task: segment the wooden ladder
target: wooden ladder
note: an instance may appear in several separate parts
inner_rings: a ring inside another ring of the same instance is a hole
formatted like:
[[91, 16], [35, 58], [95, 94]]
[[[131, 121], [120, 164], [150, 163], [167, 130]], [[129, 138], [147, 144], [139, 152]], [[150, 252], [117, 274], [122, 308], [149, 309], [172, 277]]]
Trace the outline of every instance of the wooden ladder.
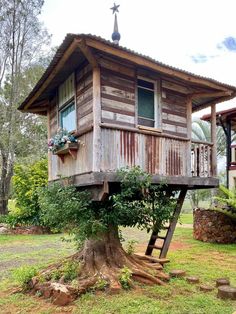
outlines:
[[[167, 254], [170, 245], [175, 229], [177, 223], [182, 207], [187, 191], [187, 189], [182, 189], [179, 194], [174, 212], [170, 222], [169, 226], [162, 228], [164, 229], [161, 229], [166, 231], [166, 235], [165, 236], [161, 236], [159, 235], [161, 231], [157, 232], [153, 231], [150, 238], [145, 254], [146, 255], [151, 256], [154, 248], [155, 249], [160, 250], [159, 258], [165, 258]], [[163, 240], [162, 245], [157, 245], [155, 244], [157, 239], [159, 239]]]

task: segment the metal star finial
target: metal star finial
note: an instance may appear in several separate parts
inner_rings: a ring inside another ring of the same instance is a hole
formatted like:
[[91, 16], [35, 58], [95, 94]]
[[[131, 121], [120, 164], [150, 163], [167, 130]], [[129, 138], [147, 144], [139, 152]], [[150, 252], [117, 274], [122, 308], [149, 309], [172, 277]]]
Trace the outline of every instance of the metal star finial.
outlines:
[[119, 12], [118, 7], [119, 9], [120, 5], [116, 5], [114, 2], [114, 6], [111, 8], [110, 8], [113, 12], [113, 14], [117, 12], [118, 14]]

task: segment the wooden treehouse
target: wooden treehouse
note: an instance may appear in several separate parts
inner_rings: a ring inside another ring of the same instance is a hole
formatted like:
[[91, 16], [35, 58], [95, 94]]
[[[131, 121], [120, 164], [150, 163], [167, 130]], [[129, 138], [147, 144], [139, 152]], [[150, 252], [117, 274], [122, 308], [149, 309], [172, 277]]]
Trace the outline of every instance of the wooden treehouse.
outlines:
[[[29, 112], [48, 116], [48, 139], [55, 135], [59, 127], [65, 128], [78, 138], [79, 144], [67, 143], [65, 147], [53, 154], [49, 151], [49, 181], [63, 180], [67, 178], [70, 183], [80, 188], [90, 188], [96, 200], [101, 200], [109, 194], [117, 182], [116, 171], [122, 167], [140, 166], [143, 170], [150, 173], [154, 184], [164, 180], [168, 185], [168, 189], [180, 191], [176, 210], [170, 226], [167, 230], [167, 237], [158, 237], [158, 234], [153, 233], [146, 252], [149, 256], [154, 248], [160, 249], [162, 257], [166, 255], [185, 196], [188, 189], [213, 188], [218, 186], [216, 154], [216, 104], [235, 97], [236, 88], [211, 79], [205, 78], [164, 64], [96, 36], [68, 34], [56, 53], [52, 61], [40, 80], [19, 108], [23, 112]], [[211, 142], [201, 142], [191, 139], [191, 119], [192, 113], [207, 107], [211, 107]], [[164, 241], [162, 245], [155, 245], [157, 238]]]

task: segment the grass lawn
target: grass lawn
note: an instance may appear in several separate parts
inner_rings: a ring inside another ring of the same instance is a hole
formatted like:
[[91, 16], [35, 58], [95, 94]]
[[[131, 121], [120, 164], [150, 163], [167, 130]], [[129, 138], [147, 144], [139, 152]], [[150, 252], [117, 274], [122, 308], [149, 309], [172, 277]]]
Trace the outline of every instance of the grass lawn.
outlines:
[[[53, 261], [70, 254], [74, 251], [73, 243], [61, 242], [60, 235], [42, 236], [0, 236], [0, 275], [2, 279], [0, 283], [0, 314], [54, 314], [58, 313], [63, 314], [69, 313], [78, 314], [113, 314], [117, 313], [164, 314], [232, 314], [236, 309], [236, 301], [223, 301], [216, 298], [216, 290], [207, 294], [200, 292], [196, 286], [188, 284], [184, 279], [174, 279], [164, 287], [155, 286], [145, 287], [111, 296], [103, 293], [96, 294], [90, 293], [82, 296], [72, 305], [63, 308], [54, 306], [47, 300], [21, 293], [13, 293], [15, 284], [10, 275], [10, 270], [21, 265], [30, 264], [42, 267]], [[166, 267], [167, 272], [172, 269], [179, 268], [186, 270], [189, 275], [198, 275], [203, 283], [214, 285], [215, 279], [224, 276], [229, 277], [232, 283], [236, 287], [236, 245], [219, 245], [203, 243], [192, 239], [192, 228], [177, 227], [169, 254], [171, 262]], [[138, 241], [137, 251], [141, 251], [146, 247], [148, 237], [145, 232], [134, 229], [124, 229], [123, 233], [124, 237]], [[189, 223], [191, 217], [185, 217], [185, 223]]]

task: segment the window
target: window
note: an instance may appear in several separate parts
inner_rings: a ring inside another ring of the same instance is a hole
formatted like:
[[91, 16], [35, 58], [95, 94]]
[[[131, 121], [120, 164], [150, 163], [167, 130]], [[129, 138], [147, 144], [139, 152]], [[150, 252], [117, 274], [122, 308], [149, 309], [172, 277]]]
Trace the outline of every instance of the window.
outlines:
[[157, 112], [157, 93], [156, 82], [147, 80], [139, 79], [138, 80], [138, 124], [141, 125], [149, 127], [156, 127], [157, 125], [157, 118], [156, 120]]
[[58, 94], [59, 108], [59, 116], [60, 126], [70, 132], [76, 129], [76, 119], [75, 98], [75, 94], [74, 77], [74, 73], [67, 78], [67, 79], [64, 83], [59, 86]]
[[72, 131], [76, 129], [76, 123], [75, 106], [74, 101], [73, 101], [64, 108], [60, 111], [60, 126], [65, 129], [69, 131]]

